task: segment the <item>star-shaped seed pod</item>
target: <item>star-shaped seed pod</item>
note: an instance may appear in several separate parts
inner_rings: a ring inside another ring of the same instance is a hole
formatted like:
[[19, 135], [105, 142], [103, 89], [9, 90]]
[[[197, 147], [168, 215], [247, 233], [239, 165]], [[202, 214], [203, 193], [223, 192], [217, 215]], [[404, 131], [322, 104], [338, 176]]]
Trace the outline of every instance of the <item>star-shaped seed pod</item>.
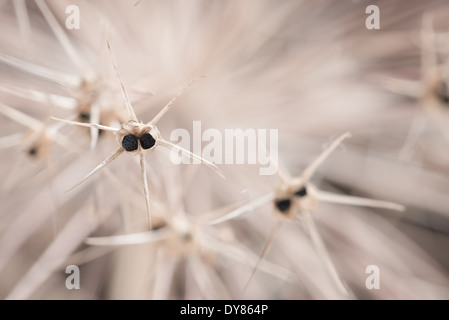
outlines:
[[449, 55], [445, 54], [445, 60], [438, 59], [441, 53], [445, 52], [446, 48], [437, 44], [440, 42], [445, 44], [449, 38], [449, 33], [441, 34], [436, 34], [434, 27], [434, 18], [432, 14], [427, 13], [423, 15], [420, 35], [421, 59], [420, 66], [421, 70], [420, 79], [416, 80], [409, 80], [392, 78], [388, 78], [383, 81], [383, 86], [388, 90], [414, 99], [419, 102], [423, 114], [418, 113], [414, 118], [407, 135], [405, 143], [399, 154], [400, 158], [406, 160], [410, 158], [417, 143], [421, 135], [429, 124], [429, 120], [437, 126], [448, 142], [449, 140], [449, 131], [447, 128], [449, 121]]
[[[164, 210], [164, 217], [157, 223], [157, 227], [151, 230], [142, 232], [101, 237], [90, 237], [85, 240], [86, 244], [93, 246], [101, 246], [116, 247], [138, 245], [149, 243], [157, 244], [157, 251], [156, 260], [149, 273], [153, 274], [155, 279], [153, 298], [158, 299], [167, 299], [171, 282], [175, 276], [176, 266], [185, 260], [194, 279], [205, 298], [213, 299], [232, 299], [226, 285], [219, 275], [220, 260], [224, 259], [253, 268], [256, 264], [260, 264], [261, 271], [284, 281], [292, 282], [297, 281], [297, 277], [287, 270], [275, 264], [265, 261], [258, 261], [258, 256], [227, 233], [228, 237], [224, 237], [220, 231], [208, 225], [207, 220], [202, 217], [195, 219], [185, 212], [171, 215], [165, 213], [172, 213]], [[228, 208], [222, 208], [209, 213], [205, 216], [216, 216], [216, 212], [225, 210]]]
[[120, 128], [115, 128], [98, 124], [84, 123], [51, 117], [55, 120], [61, 121], [71, 125], [75, 125], [87, 127], [92, 127], [112, 132], [115, 134], [119, 147], [112, 155], [108, 157], [89, 173], [78, 183], [68, 190], [75, 188], [112, 161], [125, 152], [131, 155], [138, 155], [140, 159], [140, 164], [149, 223], [151, 227], [151, 220], [149, 194], [144, 155], [152, 153], [158, 145], [180, 152], [184, 155], [201, 162], [214, 170], [219, 175], [224, 178], [223, 174], [214, 164], [191, 152], [168, 141], [163, 139], [156, 125], [159, 121], [172, 106], [177, 99], [191, 87], [194, 82], [199, 79], [194, 79], [171, 99], [153, 119], [146, 123], [139, 122], [129, 99], [123, 83], [119, 74], [115, 60], [112, 54], [109, 42], [107, 44], [111, 59], [120, 87], [124, 103], [129, 116], [129, 121], [121, 124]]
[[[349, 293], [339, 276], [330, 258], [323, 241], [320, 236], [313, 220], [312, 215], [317, 209], [320, 202], [336, 203], [349, 205], [382, 208], [400, 211], [404, 211], [405, 208], [401, 205], [390, 202], [364, 198], [336, 194], [319, 190], [310, 181], [316, 171], [329, 156], [346, 138], [350, 137], [350, 133], [345, 133], [332, 142], [314, 161], [307, 166], [299, 176], [293, 178], [288, 172], [278, 168], [277, 172], [281, 182], [276, 187], [274, 192], [264, 196], [241, 208], [212, 221], [211, 224], [217, 224], [242, 215], [269, 202], [273, 203], [274, 212], [277, 218], [275, 223], [268, 237], [259, 259], [262, 259], [267, 253], [271, 244], [283, 221], [302, 223], [314, 244], [319, 255], [329, 273], [342, 293], [348, 295]], [[257, 265], [246, 284], [248, 285], [257, 270]]]

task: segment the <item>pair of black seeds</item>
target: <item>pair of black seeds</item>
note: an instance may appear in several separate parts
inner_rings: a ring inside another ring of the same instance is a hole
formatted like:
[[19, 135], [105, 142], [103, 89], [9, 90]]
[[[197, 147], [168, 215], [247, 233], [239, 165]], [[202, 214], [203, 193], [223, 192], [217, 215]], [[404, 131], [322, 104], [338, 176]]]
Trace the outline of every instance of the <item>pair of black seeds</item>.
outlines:
[[[130, 135], [125, 136], [122, 141], [122, 146], [125, 150], [129, 152], [134, 151], [138, 149], [138, 138], [134, 135], [132, 134], [128, 134]], [[156, 143], [155, 139], [149, 133], [145, 133], [139, 138], [142, 148], [146, 150], [152, 148]]]
[[[284, 212], [288, 211], [291, 205], [291, 199], [283, 199], [282, 200], [278, 200], [275, 204], [277, 208], [280, 212]], [[303, 188], [294, 193], [294, 195], [299, 197], [303, 197], [307, 195], [307, 191], [305, 187], [303, 187]]]

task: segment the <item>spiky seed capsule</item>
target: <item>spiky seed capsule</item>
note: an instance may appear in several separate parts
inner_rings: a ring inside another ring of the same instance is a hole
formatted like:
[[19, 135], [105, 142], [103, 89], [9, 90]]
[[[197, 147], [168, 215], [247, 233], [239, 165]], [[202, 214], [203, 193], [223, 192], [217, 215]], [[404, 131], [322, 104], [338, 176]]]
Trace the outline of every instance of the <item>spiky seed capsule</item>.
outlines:
[[156, 142], [152, 135], [148, 133], [144, 133], [140, 138], [140, 141], [142, 148], [146, 150], [152, 148], [156, 143]]
[[138, 143], [136, 135], [130, 134], [126, 136], [125, 136], [122, 141], [122, 146], [125, 150], [129, 152], [134, 151], [138, 149]]

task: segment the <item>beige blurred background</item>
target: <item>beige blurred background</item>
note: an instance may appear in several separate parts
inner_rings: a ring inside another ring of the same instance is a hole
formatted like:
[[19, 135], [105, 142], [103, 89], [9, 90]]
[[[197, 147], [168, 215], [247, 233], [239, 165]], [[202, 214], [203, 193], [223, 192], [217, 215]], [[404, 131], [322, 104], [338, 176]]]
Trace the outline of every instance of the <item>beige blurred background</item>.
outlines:
[[[449, 299], [449, 210], [449, 106], [440, 95], [442, 83], [449, 79], [447, 59], [449, 52], [449, 8], [445, 1], [210, 1], [200, 0], [178, 1], [37, 1], [1, 0], [0, 5], [0, 102], [5, 105], [0, 115], [0, 297], [4, 299]], [[249, 285], [245, 286], [276, 220], [272, 202], [250, 210], [238, 218], [212, 226], [206, 221], [256, 200], [273, 191], [279, 181], [277, 176], [260, 176], [258, 165], [218, 164], [226, 177], [225, 181], [203, 165], [173, 165], [169, 151], [161, 148], [146, 157], [153, 225], [150, 243], [114, 247], [88, 245], [85, 238], [147, 232], [148, 225], [138, 157], [123, 155], [73, 191], [65, 192], [117, 148], [117, 141], [110, 132], [101, 132], [94, 148], [90, 149], [92, 131], [74, 126], [58, 125], [50, 116], [81, 121], [98, 111], [101, 124], [114, 126], [128, 119], [106, 42], [110, 42], [117, 67], [139, 120], [147, 122], [192, 79], [202, 76], [157, 124], [162, 136], [168, 140], [173, 129], [184, 128], [192, 134], [194, 121], [201, 121], [202, 129], [277, 129], [280, 164], [295, 177], [341, 134], [351, 132], [351, 138], [344, 141], [320, 167], [311, 181], [319, 190], [398, 203], [407, 207], [404, 212], [321, 202], [312, 215], [335, 269], [347, 289], [345, 293], [338, 289], [302, 223], [283, 223]], [[380, 290], [366, 288], [366, 268], [372, 264], [380, 268]], [[71, 264], [80, 268], [80, 289], [66, 289], [66, 269]], [[365, 27], [368, 5], [379, 6], [380, 29], [370, 30]], [[66, 29], [67, 7], [75, 3], [79, 7], [79, 29]]]

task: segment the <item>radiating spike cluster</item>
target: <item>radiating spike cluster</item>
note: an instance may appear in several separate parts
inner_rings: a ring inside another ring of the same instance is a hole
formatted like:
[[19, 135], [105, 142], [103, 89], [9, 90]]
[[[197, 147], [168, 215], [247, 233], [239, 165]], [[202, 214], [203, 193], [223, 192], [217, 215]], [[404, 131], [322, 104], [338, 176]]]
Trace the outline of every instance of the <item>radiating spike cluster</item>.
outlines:
[[[379, 2], [382, 30], [367, 30], [365, 2], [334, 2], [206, 1], [98, 1], [6, 0], [0, 6], [0, 121], [0, 299], [54, 298], [121, 299], [449, 299], [449, 267], [446, 260], [447, 232], [448, 147], [440, 133], [449, 141], [449, 36], [448, 9], [436, 1], [403, 3]], [[68, 272], [81, 266], [81, 290], [70, 290], [78, 284]], [[71, 29], [69, 22], [80, 14], [80, 28]], [[376, 287], [375, 268], [380, 269], [380, 289]], [[187, 165], [172, 164], [174, 154]], [[273, 169], [265, 176], [260, 169]]]
[[[311, 216], [311, 212], [315, 211], [317, 206], [317, 201], [336, 203], [341, 203], [350, 205], [389, 209], [394, 210], [401, 211], [405, 210], [404, 206], [389, 202], [357, 197], [345, 196], [320, 191], [311, 193], [315, 188], [309, 181], [317, 170], [330, 155], [346, 138], [350, 137], [350, 133], [345, 133], [332, 142], [318, 157], [307, 166], [299, 176], [288, 181], [282, 181], [281, 186], [277, 188], [282, 191], [275, 192], [274, 196], [270, 194], [264, 197], [262, 203], [256, 199], [257, 206], [269, 201], [274, 200], [274, 206], [278, 216], [280, 217], [274, 225], [261, 253], [259, 262], [267, 254], [271, 243], [281, 224], [281, 219], [287, 217], [288, 220], [293, 220], [303, 216], [306, 223], [307, 230], [332, 278], [334, 279], [338, 287], [343, 294], [349, 294], [339, 277], [337, 272], [331, 261], [317, 230]], [[247, 212], [240, 210], [237, 214], [232, 212], [218, 219], [211, 221], [213, 225], [236, 217]], [[249, 284], [257, 269], [256, 265], [245, 287]], [[290, 176], [290, 173], [282, 173], [280, 177]], [[292, 204], [296, 202], [300, 202], [296, 207]], [[298, 211], [290, 214], [291, 210]]]
[[184, 88], [172, 99], [168, 103], [156, 116], [145, 125], [137, 122], [138, 120], [118, 71], [115, 60], [112, 54], [109, 42], [107, 44], [110, 54], [113, 66], [118, 80], [124, 104], [129, 115], [129, 121], [121, 126], [121, 130], [110, 127], [94, 123], [84, 123], [54, 118], [52, 119], [64, 122], [71, 125], [75, 125], [100, 129], [120, 134], [118, 138], [121, 144], [117, 150], [110, 156], [100, 163], [98, 166], [85, 176], [83, 180], [70, 189], [71, 190], [85, 181], [91, 176], [107, 165], [125, 151], [134, 151], [138, 149], [128, 150], [124, 144], [124, 137], [133, 136], [135, 131], [141, 131], [151, 136], [156, 142], [150, 149], [146, 150], [140, 142], [139, 152], [141, 171], [144, 188], [145, 200], [150, 228], [151, 228], [150, 200], [145, 163], [144, 152], [153, 152], [156, 145], [160, 145], [169, 149], [179, 151], [191, 158], [197, 160], [213, 169], [223, 178], [225, 177], [215, 165], [199, 156], [194, 154], [189, 151], [163, 139], [155, 126], [170, 108], [176, 99], [190, 88], [194, 81], [191, 82]]

